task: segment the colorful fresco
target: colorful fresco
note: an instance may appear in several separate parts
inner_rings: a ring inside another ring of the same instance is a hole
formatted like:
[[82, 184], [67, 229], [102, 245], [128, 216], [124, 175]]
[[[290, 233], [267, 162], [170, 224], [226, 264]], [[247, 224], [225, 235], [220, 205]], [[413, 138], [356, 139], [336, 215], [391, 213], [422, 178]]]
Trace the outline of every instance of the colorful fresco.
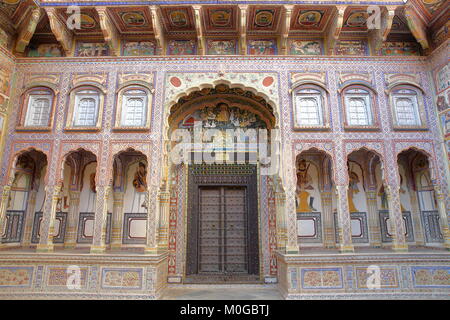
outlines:
[[300, 25], [308, 27], [319, 26], [320, 23], [324, 13], [323, 11], [309, 10], [300, 11], [298, 18], [297, 19], [297, 20]]
[[0, 68], [0, 109], [4, 110], [6, 109], [6, 105], [9, 98], [10, 92], [10, 80], [11, 72], [1, 67]]
[[445, 90], [450, 87], [450, 69], [449, 64], [447, 64], [437, 71], [435, 75], [436, 86], [437, 92], [441, 92]]
[[209, 14], [211, 21], [212, 26], [220, 28], [225, 27], [229, 27], [231, 26], [232, 18], [232, 9], [224, 9], [220, 8], [222, 9], [211, 9]]
[[255, 26], [260, 27], [269, 27], [273, 25], [274, 21], [274, 16], [275, 10], [257, 10], [256, 9], [254, 22]]
[[63, 56], [61, 46], [58, 44], [41, 44], [36, 48], [30, 49], [28, 52], [28, 56], [31, 57], [59, 57]]
[[444, 4], [447, 1], [445, 0], [422, 0], [422, 2], [424, 5], [432, 14], [436, 12], [440, 6]]
[[381, 55], [391, 56], [392, 55], [420, 55], [420, 49], [418, 44], [414, 42], [384, 42], [382, 47], [381, 50]]
[[155, 43], [151, 41], [127, 41], [123, 43], [123, 47], [122, 54], [125, 56], [138, 56], [151, 55], [155, 55]]
[[339, 40], [336, 44], [334, 54], [337, 55], [358, 55], [362, 56], [364, 55], [368, 55], [368, 46], [366, 41], [362, 40]]
[[196, 44], [195, 40], [170, 40], [168, 43], [168, 54], [171, 55], [192, 55], [196, 54]]
[[276, 40], [274, 39], [262, 39], [260, 40], [248, 40], [248, 54], [253, 55], [275, 55], [277, 52], [277, 47]]
[[219, 103], [215, 106], [206, 107], [193, 113], [185, 118], [179, 125], [180, 128], [193, 128], [195, 122], [201, 121], [204, 128], [226, 129], [247, 128], [265, 128], [266, 126], [265, 122], [257, 115], [247, 110], [241, 109], [237, 107], [231, 107], [225, 103]]
[[85, 57], [104, 56], [108, 56], [109, 54], [109, 46], [105, 43], [94, 43], [78, 42], [77, 45], [75, 55], [81, 57]]
[[81, 25], [81, 29], [92, 29], [96, 27], [96, 22], [94, 18], [87, 14], [81, 14], [80, 17]]
[[345, 22], [344, 26], [350, 28], [359, 28], [365, 26], [368, 15], [367, 11], [358, 11], [356, 12], [352, 12], [348, 17]]
[[219, 40], [214, 40], [208, 39], [207, 42], [207, 54], [214, 55], [235, 55], [237, 52], [237, 41], [233, 39]]
[[175, 27], [183, 27], [187, 26], [188, 22], [188, 16], [185, 10], [178, 10], [178, 9], [170, 12], [169, 16], [171, 25]]
[[142, 26], [147, 24], [147, 22], [144, 16], [144, 13], [139, 11], [134, 11], [132, 12], [122, 12], [121, 14], [121, 18], [125, 25], [131, 27], [137, 27]]
[[290, 40], [289, 49], [289, 54], [294, 55], [321, 55], [323, 51], [322, 47], [323, 48], [321, 40], [300, 40], [292, 39], [294, 40]]

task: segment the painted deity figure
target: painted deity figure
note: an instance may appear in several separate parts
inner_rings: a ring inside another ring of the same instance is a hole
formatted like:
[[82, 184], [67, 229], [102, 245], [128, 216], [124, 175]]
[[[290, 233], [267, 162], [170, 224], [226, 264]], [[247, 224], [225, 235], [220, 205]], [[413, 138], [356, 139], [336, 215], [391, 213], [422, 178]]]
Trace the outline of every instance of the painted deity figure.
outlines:
[[220, 103], [218, 104], [219, 112], [216, 117], [216, 120], [219, 122], [228, 122], [230, 118], [230, 113], [229, 113], [227, 104], [224, 103]]
[[146, 191], [147, 185], [146, 177], [147, 173], [146, 167], [144, 163], [143, 162], [139, 162], [139, 164], [134, 176], [133, 185], [135, 188], [137, 192], [142, 192]]
[[[310, 164], [306, 162], [303, 158], [299, 163], [297, 173], [297, 212], [309, 212], [317, 210], [313, 207], [314, 197], [311, 197], [309, 192], [306, 190], [312, 190], [314, 189], [311, 184], [311, 177], [308, 173], [309, 168]], [[309, 198], [309, 203], [307, 202]]]
[[353, 199], [354, 194], [359, 193], [358, 185], [359, 181], [358, 175], [355, 172], [351, 171], [349, 173], [349, 181], [348, 198], [349, 212], [358, 212], [358, 210], [355, 205]]

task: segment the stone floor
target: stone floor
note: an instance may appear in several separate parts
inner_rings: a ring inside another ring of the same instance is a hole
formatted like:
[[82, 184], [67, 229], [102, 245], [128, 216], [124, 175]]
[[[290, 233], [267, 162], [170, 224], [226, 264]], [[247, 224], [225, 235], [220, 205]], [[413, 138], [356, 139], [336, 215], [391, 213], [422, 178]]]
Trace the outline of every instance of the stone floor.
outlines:
[[161, 299], [166, 300], [282, 300], [282, 298], [275, 286], [261, 285], [214, 285], [210, 286], [206, 285], [187, 285], [189, 286], [169, 287], [167, 288]]

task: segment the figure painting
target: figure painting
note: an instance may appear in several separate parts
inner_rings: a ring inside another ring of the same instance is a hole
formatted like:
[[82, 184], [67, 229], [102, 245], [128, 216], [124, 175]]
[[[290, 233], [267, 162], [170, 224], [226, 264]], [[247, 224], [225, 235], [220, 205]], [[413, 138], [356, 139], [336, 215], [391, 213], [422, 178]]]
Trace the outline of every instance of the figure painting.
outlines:
[[76, 56], [83, 57], [105, 56], [109, 56], [109, 48], [107, 44], [105, 43], [89, 43], [79, 42], [77, 48], [76, 52]]
[[62, 54], [62, 50], [59, 44], [42, 44], [37, 47], [38, 48], [33, 48], [28, 51], [28, 57], [60, 57], [64, 54]]
[[417, 44], [418, 43], [410, 42], [384, 42], [382, 47], [381, 50], [381, 54], [386, 56], [401, 55], [420, 55], [420, 50]]
[[270, 27], [273, 25], [274, 17], [274, 10], [256, 10], [254, 22], [255, 27], [265, 28]]
[[359, 12], [354, 12], [350, 14], [345, 23], [345, 26], [348, 27], [353, 28], [358, 27], [356, 28], [362, 27], [366, 24], [367, 16], [368, 18], [368, 13], [365, 11], [357, 11]]
[[10, 82], [10, 78], [11, 72], [7, 70], [0, 67], [0, 108], [2, 109], [6, 109], [6, 105], [8, 98], [9, 100]]
[[313, 205], [314, 203], [314, 197], [312, 197], [308, 191], [314, 190], [312, 183], [312, 179], [309, 173], [309, 169], [311, 164], [304, 159], [301, 159], [298, 164], [297, 173], [297, 188], [296, 192], [297, 196], [296, 198], [297, 212], [309, 212], [316, 211]]
[[260, 40], [249, 40], [248, 43], [248, 54], [253, 55], [275, 55], [277, 52], [277, 47], [276, 40], [274, 39], [264, 39]]
[[128, 41], [124, 43], [123, 48], [123, 55], [126, 56], [138, 56], [151, 55], [155, 55], [155, 43], [151, 41]]
[[236, 40], [227, 40], [229, 39], [223, 40], [214, 40], [208, 39], [207, 42], [207, 54], [214, 55], [235, 55], [236, 53]]
[[440, 92], [450, 87], [450, 68], [448, 63], [447, 65], [443, 66], [436, 74], [436, 81], [437, 91]]
[[187, 26], [188, 22], [188, 20], [187, 13], [184, 11], [186, 10], [174, 10], [170, 12], [169, 16], [169, 20], [172, 25], [173, 26], [179, 28]]
[[321, 55], [322, 53], [322, 45], [320, 41], [312, 40], [313, 41], [307, 40], [291, 40], [290, 43], [289, 49], [289, 53], [292, 55]]
[[319, 26], [320, 23], [323, 15], [323, 12], [315, 10], [301, 10], [299, 14], [297, 21], [300, 25], [308, 27], [315, 27]]
[[196, 44], [194, 40], [170, 40], [168, 44], [168, 54], [171, 55], [192, 55], [196, 54]]
[[231, 21], [232, 13], [231, 9], [211, 9], [209, 14], [211, 21], [212, 26], [217, 27], [228, 27], [231, 25]]
[[334, 54], [337, 55], [360, 55], [358, 56], [367, 55], [368, 53], [368, 47], [366, 42], [362, 40], [339, 40], [341, 41], [337, 41]]
[[147, 188], [147, 182], [146, 177], [147, 173], [146, 166], [143, 162], [139, 162], [138, 167], [134, 175], [133, 184], [134, 187], [137, 192], [145, 192]]
[[121, 17], [125, 25], [131, 27], [137, 27], [142, 26], [146, 24], [146, 21], [143, 13], [141, 12], [123, 12], [122, 14], [121, 12]]
[[359, 182], [359, 178], [357, 174], [349, 169], [349, 174], [348, 172], [349, 177], [348, 198], [349, 213], [350, 212], [359, 212], [355, 205], [354, 200], [354, 195], [359, 192], [358, 184]]

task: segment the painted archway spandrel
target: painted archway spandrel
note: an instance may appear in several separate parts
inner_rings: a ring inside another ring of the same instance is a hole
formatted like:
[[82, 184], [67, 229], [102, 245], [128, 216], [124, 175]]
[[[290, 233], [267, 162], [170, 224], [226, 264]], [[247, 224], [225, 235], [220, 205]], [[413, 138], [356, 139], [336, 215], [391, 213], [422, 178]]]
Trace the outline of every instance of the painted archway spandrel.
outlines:
[[167, 73], [165, 82], [166, 86], [165, 102], [165, 106], [177, 99], [181, 95], [187, 93], [194, 88], [198, 88], [200, 89], [206, 85], [210, 87], [213, 84], [221, 82], [226, 82], [230, 83], [232, 87], [241, 85], [256, 91], [265, 95], [268, 100], [274, 104], [277, 109], [279, 105], [278, 84], [278, 73], [273, 72], [247, 73], [234, 72], [230, 70], [231, 71], [207, 72], [203, 72]]
[[70, 153], [75, 152], [81, 149], [88, 151], [94, 154], [98, 162], [100, 152], [100, 148], [101, 142], [99, 141], [62, 141], [60, 147], [59, 158], [57, 171], [59, 174], [62, 173], [63, 164], [66, 158]]
[[360, 149], [366, 149], [370, 151], [373, 151], [383, 158], [384, 158], [385, 154], [384, 145], [382, 141], [370, 141], [364, 140], [366, 141], [346, 141], [345, 144], [345, 150], [347, 157], [351, 153]]

